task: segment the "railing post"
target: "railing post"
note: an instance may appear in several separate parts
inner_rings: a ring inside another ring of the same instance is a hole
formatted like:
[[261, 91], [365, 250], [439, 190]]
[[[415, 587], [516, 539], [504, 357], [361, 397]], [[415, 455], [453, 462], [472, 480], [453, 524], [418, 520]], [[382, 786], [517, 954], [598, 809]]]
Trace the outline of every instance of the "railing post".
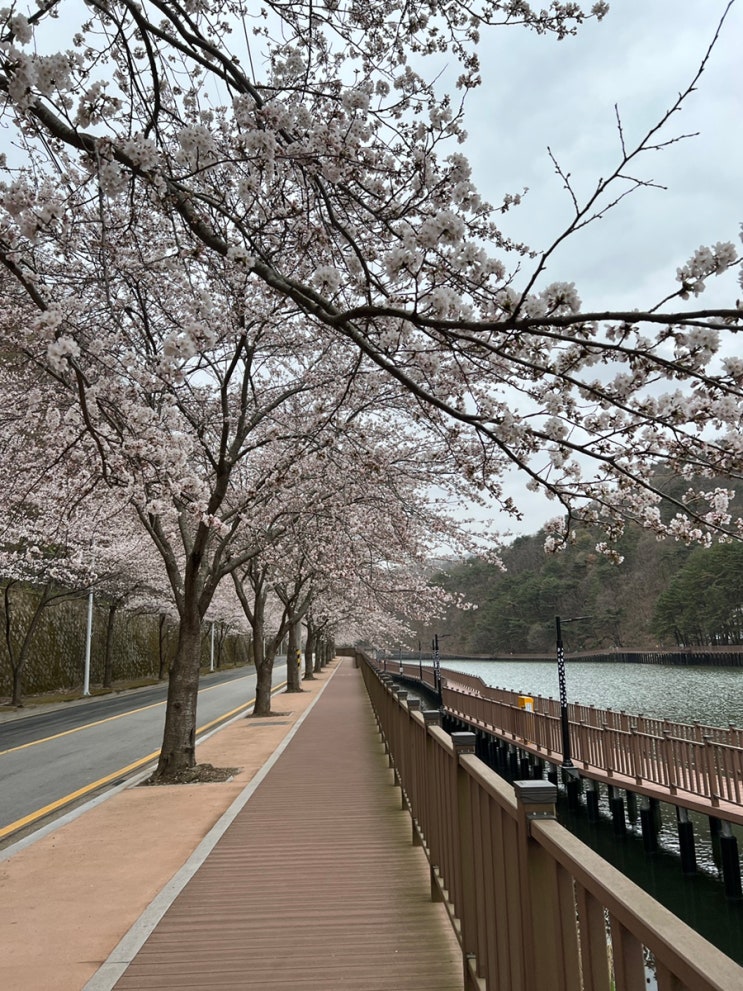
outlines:
[[408, 809], [411, 818], [412, 838], [412, 845], [421, 846], [422, 841], [416, 816], [421, 814], [420, 805], [425, 772], [422, 766], [421, 750], [425, 748], [425, 743], [412, 713], [420, 711], [421, 705], [420, 699], [416, 697], [408, 697], [407, 702], [409, 725], [410, 751], [410, 764], [411, 774], [407, 785], [405, 794], [408, 800]]
[[737, 900], [741, 898], [742, 893], [740, 861], [738, 853], [738, 846], [736, 837], [732, 832], [730, 821], [724, 820], [721, 824], [720, 844], [723, 878], [726, 897]]
[[519, 781], [514, 783], [519, 830], [519, 866], [522, 890], [522, 927], [527, 991], [571, 991], [580, 986], [580, 968], [576, 921], [576, 907], [571, 880], [545, 850], [531, 836], [531, 825], [535, 820], [556, 819], [556, 785], [541, 781]]
[[693, 824], [689, 819], [688, 810], [681, 806], [676, 806], [677, 823], [682, 870], [685, 875], [692, 875], [696, 873], [696, 857]]
[[[391, 742], [388, 754], [389, 759], [388, 761], [389, 767], [393, 769], [393, 784], [396, 786], [400, 784], [398, 770], [396, 763], [396, 757], [399, 753], [398, 740], [398, 725], [396, 707], [396, 703], [392, 705], [392, 710], [395, 714], [391, 721]], [[389, 686], [392, 699], [397, 700], [402, 689], [397, 685], [393, 683]]]
[[461, 763], [461, 757], [468, 754], [475, 755], [476, 747], [476, 733], [464, 731], [451, 734], [456, 764], [457, 850], [459, 865], [457, 890], [458, 912], [461, 928], [464, 983], [464, 991], [478, 991], [476, 968], [477, 925], [476, 912], [474, 852], [471, 789], [471, 779]]
[[442, 829], [441, 818], [442, 812], [441, 803], [436, 801], [434, 778], [434, 747], [428, 732], [429, 727], [440, 726], [441, 722], [441, 712], [437, 709], [422, 710], [426, 733], [424, 746], [426, 770], [426, 784], [427, 830], [426, 841], [429, 852], [430, 888], [432, 901], [442, 901], [443, 897], [437, 878], [437, 871], [440, 866], [439, 859], [441, 851], [441, 833]]

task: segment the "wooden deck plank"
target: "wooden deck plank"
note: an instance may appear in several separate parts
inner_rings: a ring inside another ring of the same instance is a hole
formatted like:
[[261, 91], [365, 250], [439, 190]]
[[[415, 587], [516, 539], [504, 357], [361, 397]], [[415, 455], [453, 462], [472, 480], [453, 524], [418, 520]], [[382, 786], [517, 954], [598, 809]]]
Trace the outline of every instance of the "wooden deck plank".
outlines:
[[392, 781], [360, 675], [347, 660], [342, 662], [297, 734], [185, 889], [181, 892], [116, 985], [119, 991], [142, 989], [248, 989], [254, 991], [317, 991], [330, 988], [358, 991], [460, 991], [463, 983], [461, 952], [442, 905], [431, 901], [428, 865], [420, 848], [412, 846], [410, 817], [400, 809], [400, 795]]

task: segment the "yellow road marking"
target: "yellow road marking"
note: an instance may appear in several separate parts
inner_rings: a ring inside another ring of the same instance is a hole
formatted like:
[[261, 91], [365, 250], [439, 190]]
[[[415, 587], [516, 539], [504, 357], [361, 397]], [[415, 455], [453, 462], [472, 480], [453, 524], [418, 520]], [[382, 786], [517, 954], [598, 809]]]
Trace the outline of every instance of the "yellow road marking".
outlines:
[[[167, 699], [137, 708], [76, 727], [48, 737], [38, 739], [0, 752], [0, 757], [38, 745], [56, 740], [72, 734], [135, 714], [146, 711], [152, 708], [165, 705]], [[199, 689], [199, 694], [212, 690], [225, 684], [230, 684], [234, 682], [223, 682], [218, 684]], [[237, 682], [251, 676], [246, 675], [233, 680]]]
[[[160, 754], [159, 749], [122, 768], [59, 799], [0, 829], [0, 839], [38, 820], [83, 796], [124, 775], [140, 768], [152, 761]], [[255, 697], [197, 729], [197, 735], [251, 706], [255, 703]], [[286, 686], [286, 681], [272, 688], [272, 694]], [[139, 712], [165, 703], [157, 703], [132, 711]], [[118, 715], [88, 725], [92, 726], [118, 718]], [[46, 739], [52, 740], [76, 731], [71, 730]], [[27, 744], [14, 750], [19, 750], [31, 745]], [[3, 753], [14, 752], [10, 750]]]
[[109, 782], [126, 773], [143, 766], [157, 756], [158, 750], [147, 756], [88, 785], [83, 787], [44, 807], [0, 829], [0, 839], [58, 809], [93, 790]]
[[0, 757], [38, 745], [50, 742], [84, 730], [98, 726], [118, 719], [154, 708], [165, 704], [165, 700], [121, 713], [79, 726], [44, 738], [40, 738], [12, 748], [0, 752]]

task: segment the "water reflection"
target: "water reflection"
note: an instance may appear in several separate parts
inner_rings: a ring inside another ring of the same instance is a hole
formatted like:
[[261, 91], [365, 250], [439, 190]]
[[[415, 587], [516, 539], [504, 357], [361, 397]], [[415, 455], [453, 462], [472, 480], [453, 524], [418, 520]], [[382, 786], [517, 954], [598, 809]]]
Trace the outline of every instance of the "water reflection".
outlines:
[[[660, 839], [661, 847], [657, 853], [649, 856], [645, 854], [638, 829], [632, 831], [624, 838], [618, 838], [608, 817], [603, 817], [599, 823], [590, 823], [584, 813], [570, 811], [562, 797], [558, 804], [559, 818], [574, 834], [708, 940], [737, 962], [743, 965], [743, 902], [731, 902], [725, 899], [720, 882], [704, 871], [686, 877], [682, 874], [678, 857], [666, 844], [671, 837], [676, 847], [675, 828], [664, 830]], [[669, 825], [667, 820], [675, 814], [670, 807], [661, 805], [665, 828]], [[698, 858], [703, 844], [698, 842]]]

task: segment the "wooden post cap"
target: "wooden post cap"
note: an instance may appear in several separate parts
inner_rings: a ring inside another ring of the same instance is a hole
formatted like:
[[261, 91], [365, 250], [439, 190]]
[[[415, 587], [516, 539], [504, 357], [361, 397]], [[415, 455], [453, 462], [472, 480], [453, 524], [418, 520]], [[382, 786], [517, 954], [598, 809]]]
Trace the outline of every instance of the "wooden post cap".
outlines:
[[462, 754], [475, 753], [476, 741], [476, 734], [468, 731], [452, 732], [451, 737], [456, 754]]
[[518, 802], [524, 805], [537, 805], [542, 806], [555, 804], [557, 799], [557, 786], [547, 781], [527, 780], [520, 780], [513, 783], [515, 794]]

